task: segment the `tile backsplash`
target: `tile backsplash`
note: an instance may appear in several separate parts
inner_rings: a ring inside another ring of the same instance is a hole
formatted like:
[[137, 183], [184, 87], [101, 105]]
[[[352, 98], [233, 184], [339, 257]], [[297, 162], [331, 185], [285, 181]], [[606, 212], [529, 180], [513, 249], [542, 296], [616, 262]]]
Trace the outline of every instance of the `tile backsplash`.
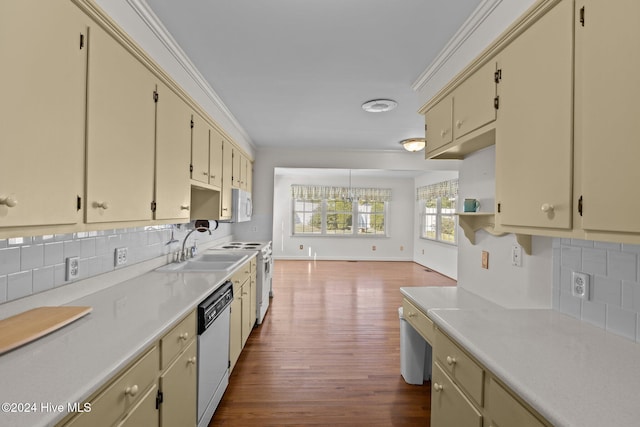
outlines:
[[[609, 243], [582, 240], [554, 238], [553, 243], [553, 308], [559, 311], [640, 343], [640, 267], [639, 263], [640, 245]], [[583, 299], [573, 296], [571, 290], [571, 275], [574, 271], [588, 274], [590, 279], [589, 299]]]
[[[128, 249], [128, 259], [126, 266], [178, 251], [186, 234], [193, 228], [192, 224], [164, 225], [108, 230], [5, 239], [0, 239], [0, 303], [6, 302], [71, 283], [65, 276], [65, 260], [69, 257], [79, 257], [79, 278], [73, 281], [80, 280], [115, 270], [115, 249], [124, 247]], [[200, 243], [216, 240], [230, 234], [229, 224], [220, 224], [219, 228], [210, 236], [206, 233], [194, 233], [189, 239], [187, 246], [191, 246], [194, 238]]]

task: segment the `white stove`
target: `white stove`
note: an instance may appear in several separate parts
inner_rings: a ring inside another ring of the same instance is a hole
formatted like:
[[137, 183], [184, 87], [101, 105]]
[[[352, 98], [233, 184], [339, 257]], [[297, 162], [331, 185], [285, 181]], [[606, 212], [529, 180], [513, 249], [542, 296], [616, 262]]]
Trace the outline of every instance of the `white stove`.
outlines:
[[270, 297], [273, 297], [272, 280], [273, 259], [272, 258], [272, 246], [271, 241], [267, 242], [242, 242], [235, 241], [222, 244], [211, 249], [214, 250], [249, 250], [258, 252], [257, 261], [256, 309], [257, 324], [261, 324], [266, 314], [270, 301]]

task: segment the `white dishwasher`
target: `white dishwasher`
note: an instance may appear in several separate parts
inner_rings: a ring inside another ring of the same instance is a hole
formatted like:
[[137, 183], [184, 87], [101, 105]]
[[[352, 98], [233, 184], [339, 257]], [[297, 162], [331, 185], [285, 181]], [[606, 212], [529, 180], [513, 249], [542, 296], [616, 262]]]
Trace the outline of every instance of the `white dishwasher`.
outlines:
[[198, 423], [198, 427], [207, 427], [228, 385], [229, 369], [230, 304], [233, 300], [233, 293], [232, 282], [227, 281], [198, 306]]

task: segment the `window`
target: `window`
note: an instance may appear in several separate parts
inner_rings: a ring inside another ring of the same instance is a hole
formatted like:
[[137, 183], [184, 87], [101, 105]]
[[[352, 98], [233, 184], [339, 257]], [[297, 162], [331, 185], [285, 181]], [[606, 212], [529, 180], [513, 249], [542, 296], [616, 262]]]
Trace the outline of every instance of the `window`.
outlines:
[[455, 213], [457, 198], [458, 180], [452, 180], [418, 188], [417, 197], [421, 211], [421, 232], [420, 237], [427, 239], [456, 244], [457, 240], [456, 232], [457, 228], [457, 217]]
[[294, 185], [292, 189], [293, 211], [293, 235], [302, 235], [345, 236], [387, 236], [386, 226], [387, 206], [390, 197], [390, 189], [384, 189], [327, 187]]

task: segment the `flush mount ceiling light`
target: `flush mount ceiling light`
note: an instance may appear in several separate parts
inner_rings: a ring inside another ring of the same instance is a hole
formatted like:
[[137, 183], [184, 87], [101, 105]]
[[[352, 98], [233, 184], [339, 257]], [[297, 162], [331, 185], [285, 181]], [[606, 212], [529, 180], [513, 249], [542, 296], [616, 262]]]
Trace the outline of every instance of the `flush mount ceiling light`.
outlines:
[[388, 99], [375, 99], [365, 102], [362, 106], [363, 110], [367, 112], [376, 113], [385, 112], [390, 111], [397, 107], [398, 103], [395, 101]]
[[409, 138], [411, 139], [407, 139], [400, 141], [400, 143], [404, 149], [411, 152], [417, 152], [422, 150], [425, 146], [425, 138]]

